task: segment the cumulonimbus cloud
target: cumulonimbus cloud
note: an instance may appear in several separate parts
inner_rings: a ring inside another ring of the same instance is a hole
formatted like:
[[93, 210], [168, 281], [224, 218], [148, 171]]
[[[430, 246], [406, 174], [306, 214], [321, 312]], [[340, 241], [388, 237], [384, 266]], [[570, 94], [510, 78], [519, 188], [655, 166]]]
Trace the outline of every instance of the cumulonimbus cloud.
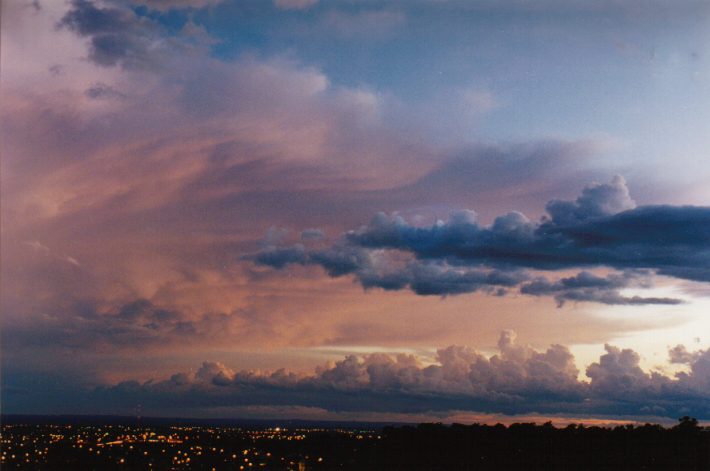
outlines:
[[[256, 263], [280, 269], [290, 264], [321, 265], [330, 276], [354, 275], [365, 288], [376, 287], [391, 290], [408, 288], [419, 294], [447, 295], [483, 290], [502, 295], [506, 289], [517, 287], [526, 295], [553, 295], [560, 304], [566, 301], [591, 301], [609, 304], [635, 305], [642, 304], [679, 304], [679, 299], [658, 297], [626, 296], [620, 292], [625, 288], [643, 286], [654, 273], [682, 279], [705, 282], [710, 280], [710, 208], [687, 206], [636, 206], [622, 177], [616, 176], [609, 183], [588, 185], [574, 201], [552, 200], [546, 206], [547, 214], [535, 223], [517, 211], [497, 217], [491, 225], [483, 225], [478, 222], [475, 212], [468, 210], [453, 212], [447, 222], [439, 221], [428, 227], [414, 226], [398, 215], [377, 214], [368, 225], [347, 232], [330, 248], [317, 250], [298, 245], [283, 247], [273, 246], [247, 257]], [[529, 271], [550, 272], [564, 269], [584, 269], [575, 276], [552, 281], [542, 277], [533, 278]], [[586, 270], [600, 267], [611, 268], [622, 272], [601, 277]], [[411, 256], [404, 264], [392, 261], [391, 253], [404, 253]]]
[[707, 420], [710, 409], [710, 350], [687, 352], [682, 345], [670, 351], [672, 362], [680, 349], [685, 351], [682, 362], [687, 369], [673, 378], [653, 372], [649, 374], [639, 366], [640, 356], [635, 351], [606, 345], [604, 354], [586, 369], [587, 380], [579, 380], [575, 358], [567, 347], [554, 344], [543, 352], [515, 342], [515, 332], [503, 331], [498, 342], [498, 353], [489, 357], [469, 347], [451, 346], [438, 350], [433, 364], [411, 354], [384, 354], [350, 355], [339, 361], [319, 367], [311, 374], [294, 373], [281, 369], [272, 372], [234, 371], [220, 362], [206, 362], [194, 373], [176, 373], [167, 380], [142, 382], [130, 381], [96, 388], [88, 394], [94, 404], [110, 403], [119, 408], [138, 403], [160, 410], [166, 407], [228, 407], [252, 405], [317, 407], [332, 411], [431, 413], [436, 411], [459, 410], [507, 414], [550, 413], [672, 417], [688, 414]]

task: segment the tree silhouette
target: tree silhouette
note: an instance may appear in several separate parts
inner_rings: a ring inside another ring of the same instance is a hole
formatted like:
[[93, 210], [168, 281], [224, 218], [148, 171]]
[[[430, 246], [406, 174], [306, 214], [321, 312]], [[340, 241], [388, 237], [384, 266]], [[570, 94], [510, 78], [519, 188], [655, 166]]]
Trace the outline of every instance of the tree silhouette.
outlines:
[[697, 419], [688, 416], [684, 416], [678, 419], [679, 423], [675, 428], [685, 431], [696, 431], [701, 430]]

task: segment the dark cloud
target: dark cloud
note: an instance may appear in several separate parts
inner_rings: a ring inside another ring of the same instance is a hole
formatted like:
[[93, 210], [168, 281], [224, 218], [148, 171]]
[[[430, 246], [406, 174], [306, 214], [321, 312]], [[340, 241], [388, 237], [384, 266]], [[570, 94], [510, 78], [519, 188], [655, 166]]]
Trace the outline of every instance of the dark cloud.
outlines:
[[72, 350], [116, 351], [121, 349], [169, 347], [179, 344], [185, 345], [208, 341], [220, 341], [231, 332], [231, 325], [240, 315], [236, 313], [229, 314], [210, 312], [195, 316], [179, 310], [156, 305], [144, 298], [127, 303], [112, 305], [106, 302], [85, 301], [57, 307], [40, 315], [33, 315], [20, 324], [7, 327], [3, 337], [5, 343], [15, 349], [41, 349], [66, 348]]
[[477, 291], [481, 289], [498, 293], [499, 291], [492, 291], [496, 287], [512, 287], [518, 284], [521, 280], [526, 279], [526, 275], [521, 272], [505, 272], [494, 270], [481, 270], [458, 267], [452, 267], [435, 263], [410, 263], [406, 272], [409, 276], [406, 284], [416, 293], [422, 295], [436, 295], [457, 294]]
[[90, 40], [89, 59], [100, 66], [114, 66], [119, 65], [126, 68], [141, 69], [151, 69], [163, 62], [161, 53], [171, 41], [160, 31], [160, 27], [148, 18], [138, 16], [133, 10], [116, 6], [99, 7], [89, 0], [74, 0], [72, 7], [60, 21], [59, 26], [69, 29]]
[[[439, 221], [428, 227], [414, 226], [398, 215], [377, 214], [368, 225], [344, 234], [343, 239], [328, 251], [310, 252], [301, 247], [274, 249], [249, 257], [258, 263], [280, 268], [290, 263], [322, 265], [331, 276], [354, 273], [364, 287], [379, 286], [388, 289], [400, 289], [407, 287], [420, 294], [451, 294], [475, 291], [483, 286], [515, 286], [529, 278], [521, 269], [548, 270], [603, 267], [627, 271], [626, 275], [613, 274], [604, 278], [585, 271], [573, 277], [554, 281], [541, 278], [523, 285], [521, 289], [524, 294], [555, 296], [558, 301], [591, 301], [609, 304], [678, 304], [680, 300], [670, 298], [623, 296], [619, 290], [630, 286], [631, 281], [640, 276], [630, 276], [631, 271], [648, 270], [664, 275], [698, 281], [710, 281], [710, 208], [683, 206], [635, 206], [623, 179], [617, 176], [610, 183], [589, 185], [575, 201], [552, 200], [547, 206], [548, 214], [535, 223], [517, 211], [497, 217], [491, 225], [480, 224], [475, 213], [468, 210], [453, 212], [447, 222]], [[393, 264], [390, 255], [403, 253], [412, 258], [402, 269]], [[376, 273], [372, 271], [374, 258], [378, 261]]]
[[587, 271], [583, 271], [574, 276], [565, 278], [552, 282], [542, 276], [520, 286], [520, 292], [527, 295], [541, 296], [546, 295], [554, 297], [560, 307], [567, 301], [588, 301], [614, 305], [664, 304], [668, 305], [681, 304], [681, 300], [673, 298], [645, 297], [637, 296], [624, 296], [620, 294], [619, 290], [630, 286], [641, 275], [631, 272], [627, 272], [623, 274], [611, 274], [604, 277], [597, 276]]
[[[131, 410], [137, 403], [156, 414], [179, 409], [185, 411], [253, 405], [317, 407], [331, 411], [432, 413], [451, 410], [512, 414], [535, 413], [561, 413], [587, 415], [661, 416], [668, 417], [690, 414], [702, 419], [709, 418], [710, 351], [693, 352], [687, 360], [689, 371], [672, 378], [643, 371], [639, 366], [639, 355], [632, 350], [607, 345], [605, 353], [585, 370], [589, 381], [580, 381], [574, 357], [566, 346], [554, 345], [542, 352], [516, 343], [514, 332], [505, 331], [499, 336], [498, 353], [489, 357], [468, 347], [451, 346], [438, 350], [435, 363], [425, 364], [417, 357], [409, 354], [386, 354], [350, 355], [335, 363], [320, 367], [312, 374], [298, 374], [281, 369], [272, 372], [234, 371], [219, 362], [206, 362], [194, 373], [178, 373], [163, 381], [127, 381], [81, 393], [82, 407], [105, 410], [109, 403], [112, 410]], [[11, 402], [8, 409], [13, 410], [21, 403]]]
[[305, 248], [301, 245], [296, 245], [296, 246], [285, 248], [273, 248], [262, 251], [252, 258], [258, 264], [270, 266], [276, 268], [282, 268], [290, 264], [306, 264], [309, 260], [309, 256], [306, 252]]
[[434, 261], [421, 261], [411, 260], [400, 262], [398, 266], [394, 266], [391, 260], [383, 255], [360, 248], [345, 245], [319, 251], [307, 251], [303, 245], [282, 248], [274, 247], [244, 258], [254, 261], [258, 264], [279, 268], [292, 264], [321, 266], [332, 278], [353, 274], [364, 288], [381, 288], [387, 290], [398, 290], [408, 288], [420, 295], [446, 295], [468, 293], [483, 289], [492, 292], [498, 292], [495, 288], [513, 287], [529, 277], [522, 271], [508, 270], [504, 271], [454, 266]]
[[405, 250], [422, 259], [447, 259], [460, 262], [545, 269], [573, 268], [583, 266], [607, 266], [615, 268], [649, 268], [680, 277], [692, 274], [682, 271], [689, 268], [701, 271], [692, 279], [703, 280], [710, 279], [710, 254], [706, 249], [710, 239], [710, 207], [644, 206], [615, 213], [617, 208], [627, 206], [629, 202], [625, 191], [616, 192], [621, 180], [616, 178], [611, 184], [588, 186], [584, 196], [573, 202], [554, 201], [551, 206], [555, 208], [549, 218], [543, 218], [540, 223], [531, 222], [520, 213], [511, 213], [497, 218], [491, 226], [483, 226], [470, 219], [454, 216], [446, 223], [440, 222], [430, 227], [415, 227], [397, 216], [377, 215], [368, 226], [346, 233], [347, 241], [360, 247]]

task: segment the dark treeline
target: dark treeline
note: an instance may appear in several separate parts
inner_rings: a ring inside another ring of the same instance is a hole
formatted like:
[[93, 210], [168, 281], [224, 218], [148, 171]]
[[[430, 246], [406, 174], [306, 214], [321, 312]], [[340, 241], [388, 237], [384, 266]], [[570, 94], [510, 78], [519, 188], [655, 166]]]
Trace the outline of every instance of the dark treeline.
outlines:
[[710, 428], [701, 428], [695, 419], [683, 417], [677, 426], [670, 428], [649, 424], [640, 426], [626, 425], [610, 428], [594, 426], [570, 425], [564, 428], [557, 428], [549, 424], [516, 423], [506, 427], [502, 425], [459, 425], [423, 424], [418, 426], [390, 427], [383, 428], [383, 438], [379, 443], [376, 461], [379, 469], [463, 470], [494, 469], [596, 470], [607, 469], [710, 470]]

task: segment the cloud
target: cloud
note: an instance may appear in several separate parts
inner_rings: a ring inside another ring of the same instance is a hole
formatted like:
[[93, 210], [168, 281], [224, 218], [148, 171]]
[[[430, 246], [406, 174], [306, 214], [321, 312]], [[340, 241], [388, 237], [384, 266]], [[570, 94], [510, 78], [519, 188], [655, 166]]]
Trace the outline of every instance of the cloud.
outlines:
[[304, 10], [309, 8], [318, 3], [318, 0], [274, 0], [274, 3], [277, 8], [287, 10]]
[[[89, 50], [88, 59], [96, 64], [104, 67], [119, 66], [127, 69], [150, 70], [162, 67], [170, 53], [180, 50], [186, 50], [189, 44], [178, 39], [167, 37], [160, 24], [144, 16], [140, 16], [131, 9], [118, 3], [113, 3], [106, 7], [98, 6], [91, 0], [74, 0], [71, 8], [63, 17], [59, 23], [60, 27], [68, 29], [89, 40]], [[152, 1], [145, 4], [158, 9], [190, 6], [189, 2]], [[199, 2], [204, 6], [211, 2]]]
[[167, 11], [179, 9], [201, 9], [218, 5], [224, 1], [222, 0], [132, 0], [132, 3], [142, 5], [154, 10], [163, 11]]
[[[47, 66], [38, 67], [37, 84], [11, 77], [3, 79], [4, 101], [9, 119], [3, 121], [3, 220], [13, 229], [3, 232], [3, 289], [14, 294], [3, 297], [3, 311], [17, 318], [34, 318], [47, 311], [71, 320], [74, 302], [103, 303], [106, 311], [142, 298], [165, 306], [164, 298], [175, 299], [181, 313], [227, 312], [248, 307], [250, 297], [264, 295], [257, 287], [245, 287], [246, 277], [233, 261], [267, 226], [285, 226], [296, 220], [307, 222], [318, 206], [322, 214], [347, 214], [343, 207], [365, 206], [360, 188], [365, 176], [389, 165], [380, 158], [403, 146], [401, 136], [392, 135], [376, 118], [380, 98], [367, 90], [332, 85], [324, 72], [286, 57], [240, 57], [228, 63], [204, 54], [181, 54], [175, 37], [142, 9], [131, 9], [118, 2], [77, 1], [58, 5], [15, 23], [29, 37], [40, 26], [74, 46], [67, 52], [50, 41], [39, 43], [54, 64], [62, 63], [62, 77], [46, 74]], [[63, 267], [51, 267], [20, 255], [25, 240], [40, 240], [58, 254], [69, 254], [82, 265], [81, 274], [61, 275]], [[105, 35], [125, 36], [136, 48], [107, 56], [92, 45], [93, 40]], [[197, 291], [223, 290], [205, 305]], [[313, 243], [318, 234], [312, 231], [303, 236]], [[29, 63], [16, 54], [12, 55], [19, 64]], [[338, 202], [341, 190], [348, 194]]]
[[553, 223], [559, 225], [575, 224], [588, 219], [612, 215], [635, 208], [636, 204], [631, 198], [625, 181], [623, 177], [616, 175], [609, 184], [594, 183], [586, 187], [575, 201], [553, 200], [547, 204], [546, 209]]
[[[451, 410], [509, 414], [544, 413], [563, 413], [583, 416], [598, 415], [675, 417], [688, 414], [707, 420], [710, 402], [709, 389], [708, 351], [695, 352], [688, 362], [689, 371], [673, 378], [643, 371], [639, 366], [639, 355], [635, 351], [606, 345], [604, 354], [586, 369], [587, 381], [580, 381], [574, 357], [566, 346], [553, 345], [542, 352], [518, 343], [514, 332], [503, 331], [498, 342], [498, 352], [489, 357], [469, 347], [451, 346], [437, 350], [435, 362], [425, 361], [412, 354], [382, 354], [350, 355], [336, 362], [320, 366], [312, 374], [296, 373], [280, 369], [270, 372], [234, 371], [220, 362], [206, 362], [194, 373], [176, 373], [166, 380], [141, 382], [127, 381], [82, 392], [88, 410], [112, 404], [112, 410], [127, 410], [139, 403], [153, 413], [169, 413], [174, 410], [207, 412], [212, 408], [252, 406], [277, 407], [312, 407], [341, 412], [438, 413]], [[17, 398], [12, 397], [9, 410], [13, 410]]]
[[136, 34], [136, 28], [140, 28], [137, 18], [131, 12], [117, 8], [98, 8], [89, 0], [76, 0], [73, 4], [73, 8], [63, 17], [60, 26], [68, 28], [85, 37], [89, 37], [91, 41], [89, 57], [95, 63], [105, 66], [112, 66], [124, 61], [128, 64], [134, 64], [137, 58], [139, 63], [143, 62], [150, 45], [150, 40], [144, 36]]
[[[483, 339], [499, 326], [511, 322], [539, 338], [600, 342], [607, 332], [644, 328], [620, 318], [601, 321], [582, 315], [560, 321], [522, 295], [503, 304], [492, 298], [427, 299], [379, 290], [409, 290], [429, 297], [475, 292], [503, 295], [535, 281], [543, 269], [516, 261], [501, 264], [497, 253], [480, 263], [467, 256], [465, 240], [454, 252], [440, 245], [438, 255], [427, 255], [424, 247], [367, 246], [348, 239], [322, 239], [358, 225], [380, 210], [402, 216], [402, 229], [423, 229], [440, 217], [453, 245], [472, 226], [500, 242], [502, 250], [543, 236], [538, 214], [550, 197], [563, 195], [600, 174], [587, 166], [600, 148], [592, 141], [555, 141], [465, 146], [444, 137], [446, 147], [432, 144], [433, 127], [407, 127], [384, 89], [342, 85], [339, 75], [276, 52], [278, 47], [228, 58], [210, 52], [209, 22], [200, 23], [203, 13], [170, 10], [208, 7], [216, 2], [200, 0], [43, 2], [41, 11], [10, 2], [3, 10], [3, 106], [3, 214], [2, 267], [3, 356], [25, 361], [73, 364], [80, 355], [116, 378], [131, 368], [160, 370], [171, 352], [189, 350], [196, 363], [214, 349], [280, 348], [338, 344], [437, 345]], [[355, 6], [330, 14], [331, 5], [320, 4], [311, 14], [275, 14], [276, 21], [311, 18], [320, 21], [315, 35], [338, 39], [368, 36], [388, 39], [410, 20], [398, 11]], [[566, 219], [575, 228], [613, 218], [609, 216], [578, 217], [625, 206], [622, 182], [612, 183], [557, 208], [556, 238], [577, 240], [559, 227]], [[564, 265], [564, 275], [544, 273], [553, 297], [604, 295], [604, 300], [630, 303], [629, 287], [557, 287], [561, 277], [579, 271]], [[259, 243], [258, 264], [283, 268], [296, 263], [298, 276], [238, 261]], [[687, 277], [703, 277], [702, 250], [694, 250], [696, 265], [666, 266]], [[491, 96], [473, 91], [461, 105], [492, 106]], [[464, 210], [444, 219], [451, 208], [475, 205], [477, 216]], [[263, 13], [274, 14], [272, 2], [253, 2]], [[292, 227], [292, 232], [273, 231], [264, 241], [260, 236], [271, 227]], [[502, 205], [519, 210], [492, 221]], [[189, 374], [176, 380], [210, 388]], [[319, 279], [317, 265], [339, 280]], [[523, 244], [524, 255], [548, 259]], [[356, 289], [361, 285], [374, 292], [364, 297]], [[594, 276], [609, 277], [585, 265]]]
[[305, 248], [301, 245], [297, 245], [287, 248], [274, 248], [262, 251], [252, 258], [256, 263], [269, 266], [276, 268], [282, 268], [290, 264], [304, 264], [308, 262], [309, 258], [306, 253]]
[[[400, 217], [378, 214], [368, 225], [346, 233], [345, 238], [354, 245], [369, 248], [384, 248], [406, 250], [423, 259], [446, 259], [459, 261], [549, 269], [590, 265], [606, 265], [618, 268], [646, 268], [659, 262], [651, 262], [657, 249], [672, 251], [683, 259], [669, 257], [668, 264], [677, 261], [682, 266], [687, 266], [685, 250], [703, 245], [707, 238], [701, 229], [710, 224], [710, 208], [696, 207], [649, 206], [621, 211], [615, 210], [628, 204], [624, 191], [616, 193], [619, 183], [625, 188], [623, 180], [615, 178], [612, 183], [587, 187], [580, 198], [573, 202], [553, 201], [553, 214], [538, 223], [529, 221], [524, 215], [514, 212], [497, 217], [491, 226], [483, 226], [470, 219], [461, 219], [457, 212], [446, 222], [441, 221], [430, 227], [414, 227]], [[614, 247], [632, 243], [637, 250], [635, 257], [615, 252]], [[666, 245], [670, 237], [678, 238], [673, 246]], [[634, 223], [649, 230], [632, 229]], [[564, 205], [565, 211], [558, 209]], [[689, 226], [697, 227], [691, 231]]]
[[671, 363], [683, 364], [689, 367], [689, 371], [682, 371], [676, 374], [679, 381], [686, 383], [690, 389], [703, 390], [710, 390], [710, 348], [703, 350], [689, 352], [686, 347], [681, 344], [669, 350], [669, 358]]
[[[587, 271], [583, 271], [574, 276], [563, 278], [553, 282], [541, 277], [520, 286], [520, 293], [537, 296], [552, 295], [558, 303], [558, 307], [562, 307], [566, 301], [589, 301], [612, 305], [638, 305], [651, 304], [670, 305], [681, 304], [681, 300], [673, 298], [645, 297], [637, 296], [624, 296], [620, 294], [619, 290], [630, 286], [632, 281], [638, 281], [640, 274], [633, 272], [626, 272], [622, 274], [611, 274], [604, 277], [597, 276]], [[647, 273], [643, 278], [648, 277]]]
[[58, 350], [62, 349], [110, 352], [125, 350], [129, 351], [139, 348], [144, 350], [169, 349], [177, 345], [187, 346], [207, 342], [223, 342], [244, 318], [237, 312], [228, 314], [209, 312], [197, 316], [177, 309], [158, 306], [145, 299], [138, 299], [130, 302], [113, 306], [105, 301], [92, 303], [86, 300], [62, 305], [46, 311], [41, 315], [32, 314], [23, 324], [12, 326], [13, 335], [4, 341], [16, 349], [42, 350], [46, 348]]
[[88, 97], [92, 99], [125, 99], [126, 95], [119, 91], [109, 85], [99, 82], [97, 82], [90, 87], [85, 90], [84, 94]]
[[[92, 38], [106, 34], [124, 34], [141, 47], [133, 52], [153, 64], [151, 53], [160, 53], [162, 69], [145, 69], [128, 64], [134, 57], [114, 56], [117, 66], [109, 67], [86, 60], [69, 62], [53, 50], [50, 64], [64, 64], [63, 82], [50, 78], [61, 92], [42, 94], [42, 88], [11, 82], [13, 111], [3, 123], [8, 170], [2, 187], [6, 221], [13, 217], [11, 236], [21, 240], [39, 240], [81, 262], [81, 270], [53, 267], [49, 270], [12, 255], [12, 245], [4, 243], [3, 284], [12, 295], [3, 297], [4, 311], [59, 331], [65, 318], [68, 332], [80, 333], [73, 305], [86, 303], [107, 314], [140, 298], [199, 323], [205, 312], [230, 313], [250, 309], [272, 295], [271, 277], [235, 262], [268, 227], [303, 225], [336, 234], [378, 209], [469, 200], [480, 187], [491, 207], [512, 188], [523, 188], [523, 178], [512, 171], [529, 164], [528, 171], [537, 176], [558, 170], [588, 151], [586, 144], [554, 143], [466, 149], [454, 157], [431, 150], [426, 143], [392, 131], [380, 118], [384, 98], [370, 90], [337, 86], [322, 71], [285, 57], [240, 57], [228, 63], [204, 56], [196, 57], [173, 47], [174, 35], [147, 16], [115, 2], [76, 2], [64, 6], [54, 14], [65, 26], [53, 32], [91, 51]], [[411, 263], [402, 274], [393, 273], [385, 259], [356, 250], [325, 250], [325, 242], [305, 237], [301, 242], [308, 248], [309, 264], [319, 263], [335, 275], [351, 272], [356, 264], [369, 257], [370, 268], [362, 273], [363, 282], [372, 287], [413, 286], [419, 291], [441, 294], [502, 288], [498, 283], [489, 288], [490, 272]], [[274, 301], [263, 315], [243, 318], [245, 324], [264, 324], [279, 307]], [[475, 170], [482, 166], [500, 178], [501, 190], [494, 188]], [[39, 314], [48, 311], [57, 321], [50, 326]], [[450, 278], [445, 284], [432, 278], [440, 271]], [[162, 334], [150, 336], [145, 345], [155, 345]], [[273, 237], [264, 243], [278, 247], [284, 242]], [[87, 55], [84, 50], [72, 50], [72, 58]], [[446, 177], [458, 178], [454, 192]], [[290, 255], [297, 261], [300, 253], [297, 246]], [[78, 63], [88, 71], [77, 77]]]
[[315, 228], [309, 228], [311, 229], [306, 229], [301, 232], [301, 239], [304, 241], [308, 241], [321, 240], [325, 238], [325, 234], [322, 230]]
[[[217, 385], [225, 385], [229, 384], [235, 375], [234, 371], [230, 369], [220, 362], [203, 362], [201, 368], [195, 373], [194, 378], [196, 381], [200, 381]], [[179, 378], [185, 377], [189, 379], [189, 375], [185, 375]]]
[[480, 289], [491, 290], [496, 287], [500, 289], [515, 286], [528, 276], [522, 272], [475, 269], [464, 267], [455, 267], [435, 262], [422, 262], [411, 260], [403, 263], [401, 267], [392, 267], [389, 259], [376, 252], [345, 246], [319, 251], [308, 251], [301, 244], [290, 247], [274, 247], [244, 258], [258, 264], [280, 269], [290, 264], [309, 265], [317, 265], [323, 267], [330, 276], [337, 277], [354, 274], [364, 288], [381, 288], [387, 290], [398, 290], [408, 287], [417, 294], [426, 295], [448, 295], [474, 292]]
[[323, 28], [329, 33], [337, 37], [349, 39], [354, 38], [370, 40], [387, 37], [406, 23], [407, 17], [403, 11], [386, 9], [378, 10], [363, 10], [354, 12], [350, 12], [338, 10], [332, 10], [326, 13], [323, 18], [322, 23]]
[[600, 397], [614, 398], [619, 399], [625, 397], [649, 394], [658, 394], [660, 388], [669, 384], [671, 380], [657, 373], [648, 374], [639, 367], [640, 355], [631, 349], [622, 349], [606, 344], [605, 347], [606, 353], [600, 357], [599, 362], [591, 364], [586, 371], [586, 375], [591, 379], [590, 388]]
[[387, 199], [395, 201], [400, 208], [415, 204], [421, 206], [436, 204], [447, 205], [448, 209], [461, 207], [475, 201], [476, 211], [484, 220], [490, 220], [498, 215], [502, 204], [512, 207], [524, 212], [539, 213], [542, 208], [540, 203], [560, 194], [567, 194], [592, 179], [602, 177], [588, 168], [587, 162], [602, 149], [601, 143], [588, 140], [571, 141], [557, 140], [540, 140], [536, 141], [491, 145], [470, 145], [448, 152], [435, 166], [412, 182], [390, 191]]
[[[567, 300], [600, 302], [607, 304], [679, 304], [679, 299], [622, 295], [619, 290], [628, 287], [632, 279], [638, 278], [638, 270], [646, 270], [673, 277], [698, 281], [710, 281], [710, 253], [707, 249], [710, 238], [710, 208], [683, 206], [635, 206], [623, 179], [617, 176], [609, 183], [588, 185], [575, 201], [552, 200], [547, 206], [548, 214], [535, 223], [517, 211], [497, 217], [490, 226], [479, 224], [475, 212], [468, 210], [452, 212], [448, 221], [438, 221], [430, 227], [412, 225], [399, 215], [377, 214], [368, 225], [346, 232], [340, 241], [328, 251], [307, 251], [304, 247], [276, 248], [248, 257], [257, 263], [281, 268], [288, 264], [319, 264], [333, 277], [353, 273], [364, 287], [378, 286], [393, 290], [408, 287], [419, 294], [452, 294], [476, 291], [483, 286], [515, 286], [528, 279], [527, 270], [547, 271], [565, 269], [604, 267], [620, 270], [637, 270], [637, 276], [612, 274], [604, 279], [584, 270], [574, 277], [553, 282], [540, 278], [521, 286], [523, 294], [555, 296], [560, 304]], [[400, 268], [392, 254], [403, 254], [411, 258]], [[336, 272], [330, 268], [332, 260], [348, 261]]]

